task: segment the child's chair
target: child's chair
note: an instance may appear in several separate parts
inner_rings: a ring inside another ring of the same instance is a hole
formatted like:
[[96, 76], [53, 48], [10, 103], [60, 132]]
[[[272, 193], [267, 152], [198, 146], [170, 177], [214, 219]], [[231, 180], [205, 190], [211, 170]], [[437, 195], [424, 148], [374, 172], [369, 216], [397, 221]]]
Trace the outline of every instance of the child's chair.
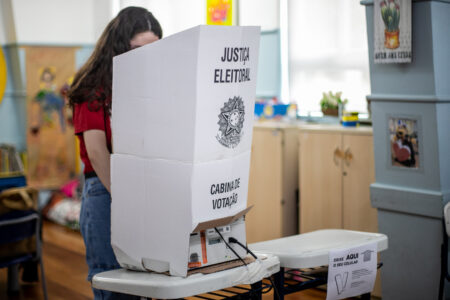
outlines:
[[36, 247], [29, 248], [25, 247], [20, 248], [16, 253], [12, 253], [5, 257], [0, 259], [0, 268], [8, 267], [8, 291], [16, 291], [19, 289], [18, 282], [18, 272], [19, 264], [28, 261], [38, 261], [40, 265], [42, 286], [44, 297], [47, 300], [47, 294], [44, 269], [41, 253], [41, 241], [39, 232], [41, 219], [38, 213], [32, 210], [15, 210], [0, 216], [0, 248], [5, 247], [11, 249], [21, 243], [21, 242], [34, 237]]

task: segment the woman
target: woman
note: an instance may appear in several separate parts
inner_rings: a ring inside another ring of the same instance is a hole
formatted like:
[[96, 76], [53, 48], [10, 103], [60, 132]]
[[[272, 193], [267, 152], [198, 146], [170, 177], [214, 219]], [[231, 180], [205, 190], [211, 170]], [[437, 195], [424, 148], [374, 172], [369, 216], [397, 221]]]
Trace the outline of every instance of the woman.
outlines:
[[[112, 69], [113, 57], [133, 49], [158, 40], [162, 37], [162, 31], [159, 23], [150, 12], [143, 8], [135, 7], [127, 7], [121, 11], [107, 26], [98, 41], [92, 55], [86, 63], [77, 73], [68, 94], [73, 111], [73, 118], [75, 133], [80, 141], [80, 155], [85, 167], [84, 172], [85, 177], [80, 218], [80, 226], [86, 248], [86, 258], [89, 269], [88, 280], [89, 282], [95, 274], [120, 267], [113, 253], [110, 240], [110, 209], [111, 205], [110, 186], [110, 155], [112, 151], [110, 119], [112, 82]], [[93, 289], [95, 299], [113, 299], [124, 295]]]

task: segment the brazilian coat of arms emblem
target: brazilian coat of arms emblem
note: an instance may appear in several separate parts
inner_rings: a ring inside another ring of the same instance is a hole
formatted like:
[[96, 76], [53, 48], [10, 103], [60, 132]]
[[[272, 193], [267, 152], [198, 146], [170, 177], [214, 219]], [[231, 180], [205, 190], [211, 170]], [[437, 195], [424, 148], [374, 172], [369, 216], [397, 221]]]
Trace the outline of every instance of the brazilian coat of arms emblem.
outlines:
[[220, 144], [228, 148], [235, 148], [239, 143], [243, 134], [243, 130], [242, 130], [244, 121], [245, 109], [243, 101], [241, 97], [236, 96], [231, 98], [226, 102], [224, 104], [219, 115], [218, 114], [219, 119], [218, 123], [219, 127], [219, 131], [216, 138]]

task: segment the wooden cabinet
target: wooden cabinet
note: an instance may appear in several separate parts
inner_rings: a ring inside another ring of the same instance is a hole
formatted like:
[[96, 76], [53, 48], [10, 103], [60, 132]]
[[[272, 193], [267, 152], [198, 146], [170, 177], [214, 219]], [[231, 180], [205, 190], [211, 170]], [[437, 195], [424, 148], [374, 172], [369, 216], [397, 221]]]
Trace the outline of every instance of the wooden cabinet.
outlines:
[[[378, 232], [376, 209], [372, 208], [370, 202], [370, 184], [375, 181], [373, 143], [372, 130], [368, 128], [348, 128], [319, 125], [306, 125], [299, 128], [299, 155], [300, 223], [299, 232], [303, 233], [326, 228], [339, 228], [359, 231]], [[372, 295], [381, 297], [381, 285], [379, 271]]]
[[299, 174], [300, 180], [300, 227], [299, 229], [301, 233], [328, 228], [342, 228], [342, 202], [341, 198], [342, 192], [342, 172], [341, 162], [337, 160], [334, 153], [341, 145], [341, 138], [340, 134], [301, 132], [299, 136], [300, 154], [299, 158], [300, 170]]
[[315, 230], [329, 228], [339, 228], [364, 231], [377, 232], [377, 218], [376, 209], [372, 208], [370, 202], [370, 185], [374, 180], [374, 165], [372, 132], [370, 128], [355, 128], [349, 129], [340, 127], [320, 126], [310, 126], [300, 127], [299, 138], [299, 175], [300, 197], [300, 232], [303, 233]]
[[372, 135], [363, 135], [343, 134], [343, 141], [344, 158], [341, 162], [343, 171], [342, 183], [343, 187], [342, 193], [343, 221], [343, 229], [373, 232], [378, 232], [377, 219], [377, 210], [371, 206], [370, 197], [370, 184], [375, 182], [374, 162], [373, 141]]
[[254, 126], [252, 148], [248, 196], [248, 205], [255, 205], [246, 217], [247, 239], [249, 243], [274, 239], [284, 236], [292, 235], [297, 233], [297, 226], [298, 160], [298, 128], [281, 123], [268, 122]]

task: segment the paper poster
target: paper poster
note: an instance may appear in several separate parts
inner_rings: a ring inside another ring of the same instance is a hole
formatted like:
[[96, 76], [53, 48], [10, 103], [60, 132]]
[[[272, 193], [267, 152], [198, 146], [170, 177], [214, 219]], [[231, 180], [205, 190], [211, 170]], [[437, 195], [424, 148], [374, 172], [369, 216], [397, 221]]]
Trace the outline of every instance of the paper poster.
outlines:
[[408, 168], [419, 168], [419, 148], [418, 125], [418, 120], [411, 118], [391, 117], [389, 120], [389, 135], [390, 141], [391, 163], [392, 166]]
[[4, 93], [6, 87], [7, 77], [7, 72], [6, 61], [3, 52], [3, 50], [0, 46], [0, 103], [2, 102]]
[[329, 256], [328, 278], [327, 289], [327, 300], [342, 299], [369, 293], [373, 290], [377, 272], [377, 247], [376, 243], [372, 243], [366, 245], [350, 248], [330, 251]]
[[29, 96], [27, 100], [27, 146], [28, 160], [27, 181], [29, 185], [38, 188], [58, 188], [73, 178], [76, 174], [76, 151], [74, 131], [72, 121], [71, 110], [67, 104], [66, 93], [70, 83], [70, 79], [75, 72], [75, 48], [69, 47], [26, 47], [26, 70], [27, 92]]
[[412, 51], [411, 42], [412, 38], [411, 15], [411, 0], [374, 0], [374, 63], [410, 63], [412, 58]]
[[207, 25], [225, 25], [232, 26], [232, 0], [207, 0]]

